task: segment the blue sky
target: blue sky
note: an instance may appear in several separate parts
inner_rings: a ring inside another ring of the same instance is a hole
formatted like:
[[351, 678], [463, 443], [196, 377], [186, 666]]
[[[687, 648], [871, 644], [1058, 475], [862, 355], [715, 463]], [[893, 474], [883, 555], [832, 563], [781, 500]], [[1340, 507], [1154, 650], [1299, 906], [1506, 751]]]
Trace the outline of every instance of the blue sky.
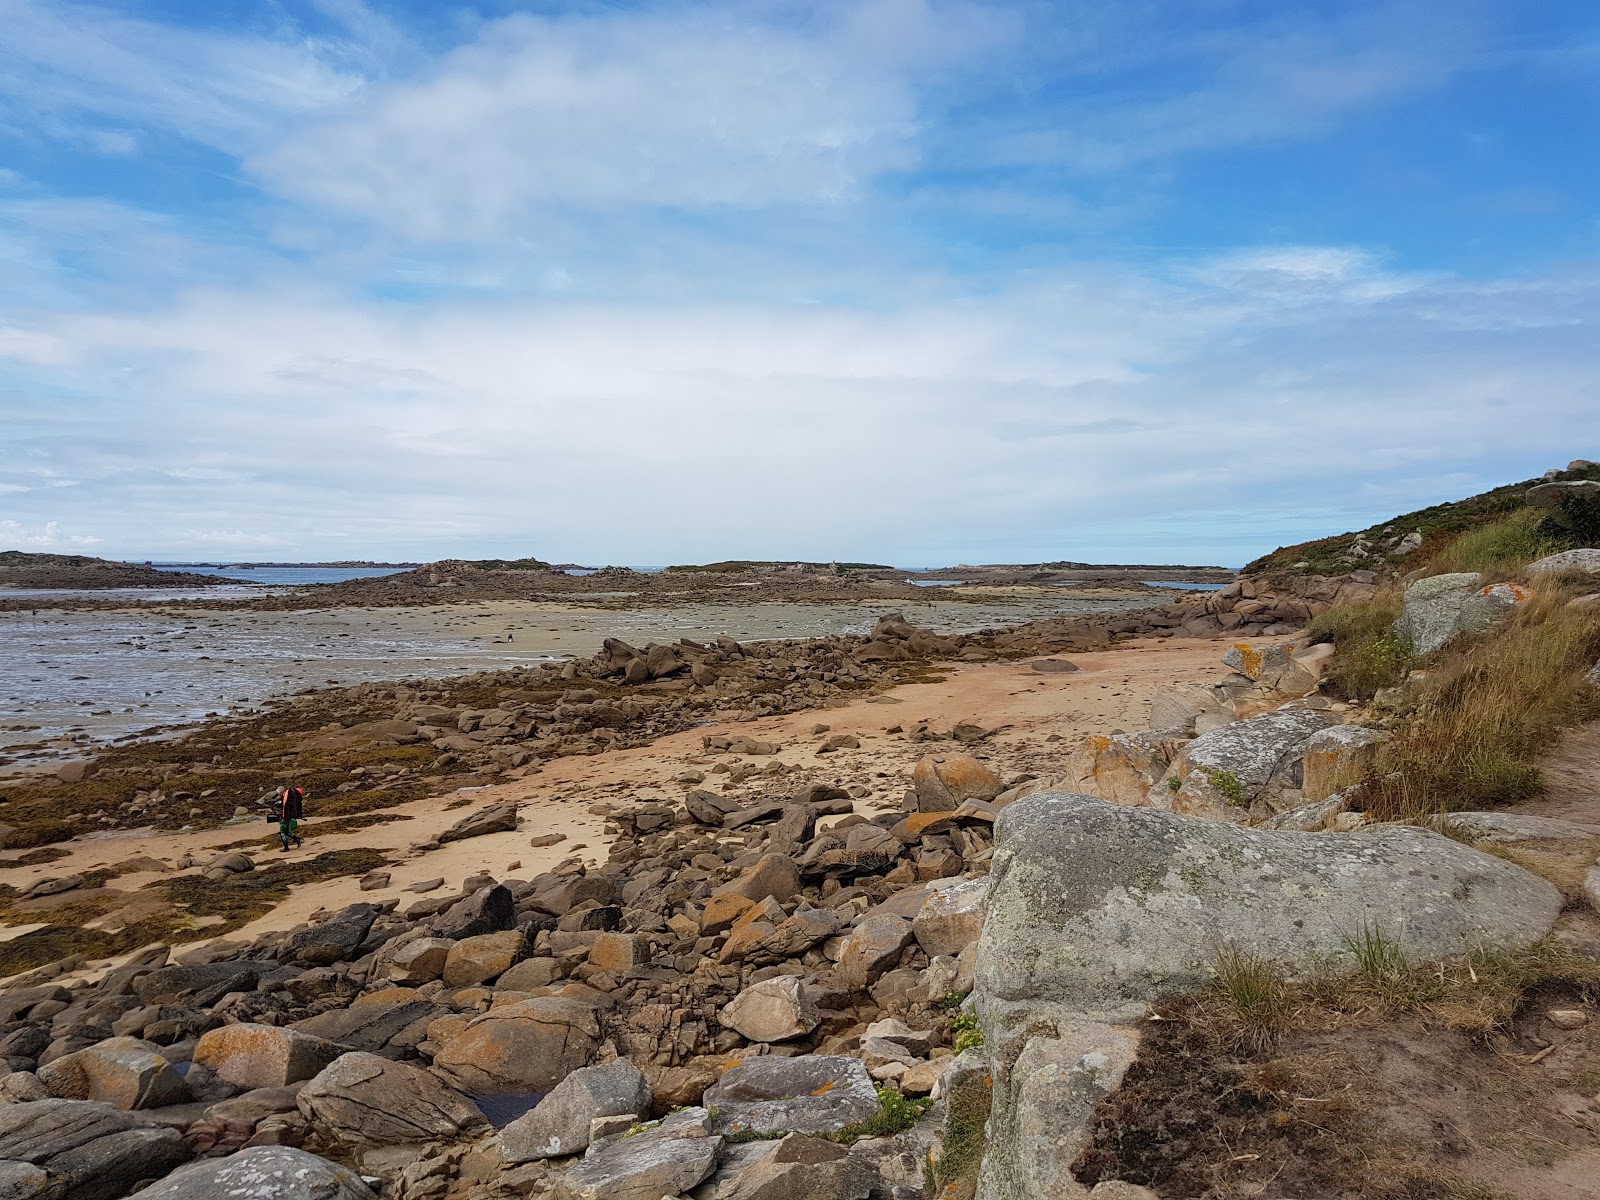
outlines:
[[527, 553], [563, 560], [649, 563], [732, 556], [872, 559], [907, 564], [1055, 559], [1226, 562], [1600, 454], [1600, 9], [1579, 2], [1275, 3], [1216, 0], [642, 4], [0, 0], [0, 546], [125, 557], [284, 559]]

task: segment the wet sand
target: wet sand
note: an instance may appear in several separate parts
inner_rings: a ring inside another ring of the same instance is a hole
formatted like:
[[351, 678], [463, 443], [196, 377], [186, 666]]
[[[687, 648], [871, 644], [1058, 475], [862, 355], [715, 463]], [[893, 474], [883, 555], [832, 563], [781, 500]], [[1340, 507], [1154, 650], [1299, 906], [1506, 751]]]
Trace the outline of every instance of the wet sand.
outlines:
[[[357, 900], [399, 899], [403, 907], [419, 897], [402, 889], [416, 881], [442, 877], [452, 891], [471, 873], [528, 878], [576, 853], [589, 862], [605, 860], [604, 821], [589, 807], [681, 798], [689, 786], [722, 787], [712, 765], [744, 761], [762, 767], [776, 760], [799, 769], [773, 780], [749, 779], [731, 790], [754, 801], [765, 788], [787, 796], [808, 780], [866, 788], [855, 809], [866, 814], [899, 807], [912, 765], [923, 755], [958, 749], [951, 741], [916, 742], [904, 733], [923, 723], [940, 733], [963, 721], [998, 731], [973, 749], [1009, 780], [1021, 773], [1048, 775], [1060, 770], [1086, 734], [1146, 727], [1152, 698], [1169, 683], [1220, 679], [1225, 641], [1178, 638], [1127, 643], [1101, 652], [1071, 656], [1079, 672], [1042, 674], [1022, 662], [942, 666], [944, 681], [903, 685], [878, 698], [739, 724], [709, 726], [659, 739], [649, 746], [554, 760], [527, 778], [385, 810], [408, 818], [347, 833], [316, 837], [316, 796], [310, 798], [306, 848], [285, 855], [275, 849], [252, 851], [258, 863], [298, 861], [332, 849], [374, 848], [395, 859], [388, 888], [362, 893], [355, 878], [336, 879], [298, 889], [272, 912], [229, 936], [231, 940], [289, 927], [321, 909], [333, 910]], [[63, 843], [70, 857], [43, 866], [0, 870], [0, 881], [23, 889], [37, 879], [90, 870], [147, 855], [174, 865], [187, 854], [203, 862], [222, 845], [272, 832], [263, 821], [190, 833], [120, 833]], [[511, 798], [523, 804], [521, 828], [420, 852], [415, 849], [479, 806]], [[702, 753], [702, 735], [731, 731], [780, 743], [780, 753], [766, 758]], [[823, 737], [810, 732], [818, 723], [861, 738], [861, 749], [818, 755]], [[131, 893], [170, 871], [123, 875], [108, 886]], [[529, 839], [555, 831], [567, 838], [553, 847], [533, 849]], [[705, 782], [694, 786], [674, 779], [687, 769], [705, 773]], [[24, 927], [11, 927], [4, 936], [18, 936]]]

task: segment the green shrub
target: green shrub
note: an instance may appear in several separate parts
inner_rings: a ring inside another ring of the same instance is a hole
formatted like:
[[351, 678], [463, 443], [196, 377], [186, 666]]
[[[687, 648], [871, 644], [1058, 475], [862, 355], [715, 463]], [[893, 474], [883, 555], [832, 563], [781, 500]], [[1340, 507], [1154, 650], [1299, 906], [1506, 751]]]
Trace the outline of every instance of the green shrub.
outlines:
[[1203, 772], [1228, 805], [1244, 808], [1248, 802], [1245, 796], [1243, 786], [1237, 775], [1231, 771], [1222, 769], [1210, 769], [1202, 768]]
[[969, 1010], [958, 1014], [951, 1022], [951, 1029], [954, 1047], [958, 1053], [984, 1045], [984, 1035], [978, 1025], [976, 1014]]
[[1573, 547], [1592, 547], [1600, 544], [1600, 497], [1592, 495], [1568, 495], [1560, 498], [1558, 509], [1545, 517], [1539, 527], [1541, 534], [1557, 544], [1557, 549]]
[[1386, 590], [1366, 600], [1335, 607], [1317, 616], [1306, 629], [1310, 643], [1331, 642], [1336, 648], [1324, 676], [1336, 692], [1350, 700], [1369, 700], [1381, 689], [1395, 686], [1404, 681], [1414, 662], [1409, 649], [1393, 632], [1393, 625], [1404, 609], [1399, 590]]

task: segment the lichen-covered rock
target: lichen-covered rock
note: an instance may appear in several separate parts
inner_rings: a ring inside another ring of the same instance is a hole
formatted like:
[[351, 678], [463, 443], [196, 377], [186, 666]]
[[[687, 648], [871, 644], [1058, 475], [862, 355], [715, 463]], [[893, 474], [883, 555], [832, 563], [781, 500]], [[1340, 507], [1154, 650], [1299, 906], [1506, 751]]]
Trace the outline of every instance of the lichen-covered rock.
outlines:
[[356, 1148], [420, 1144], [459, 1140], [485, 1130], [489, 1125], [478, 1108], [467, 1098], [445, 1084], [438, 1076], [415, 1065], [384, 1059], [370, 1053], [356, 1052], [342, 1055], [307, 1084], [298, 1095], [298, 1108], [324, 1139]]
[[433, 1063], [470, 1095], [481, 1096], [505, 1092], [549, 1092], [571, 1072], [588, 1064], [599, 1044], [600, 1030], [594, 1008], [577, 1000], [560, 997], [539, 997], [493, 1009], [472, 1021], [462, 1032], [446, 1041]]
[[260, 1146], [248, 1148], [227, 1157], [190, 1164], [138, 1194], [146, 1200], [377, 1200], [374, 1194], [353, 1171], [307, 1152], [285, 1146]]
[[1337, 792], [1360, 782], [1371, 772], [1380, 746], [1388, 736], [1379, 731], [1353, 725], [1337, 725], [1316, 732], [1308, 739], [1304, 754], [1302, 792], [1307, 801], [1320, 802]]
[[867, 1165], [852, 1158], [849, 1150], [836, 1143], [802, 1134], [790, 1134], [781, 1139], [736, 1147], [737, 1156], [729, 1155], [706, 1194], [706, 1200], [867, 1200], [879, 1178]]
[[[1196, 771], [1206, 775], [1230, 803], [1243, 807], [1272, 790], [1300, 787], [1304, 749], [1311, 734], [1336, 723], [1337, 719], [1326, 711], [1290, 704], [1281, 709], [1229, 724], [1202, 735], [1184, 746], [1170, 773], [1180, 781]], [[1166, 808], [1161, 797], [1164, 784], [1152, 789], [1152, 800]]]
[[927, 897], [913, 919], [912, 928], [915, 939], [930, 958], [942, 955], [956, 957], [978, 940], [982, 930], [989, 882], [985, 878], [942, 881], [929, 887]]
[[1353, 834], [1268, 832], [1062, 793], [1038, 793], [1008, 807], [998, 818], [987, 919], [979, 946], [974, 997], [993, 1069], [994, 1099], [981, 1196], [988, 1200], [1049, 1200], [1072, 1193], [1066, 1168], [1082, 1145], [1094, 1104], [1116, 1086], [1136, 1050], [1135, 1026], [1150, 998], [1205, 986], [1217, 950], [1233, 945], [1290, 968], [1349, 958], [1347, 938], [1369, 927], [1383, 931], [1418, 961], [1478, 950], [1509, 950], [1531, 945], [1549, 932], [1564, 902], [1557, 889], [1519, 867], [1420, 828], [1389, 825]]
[[193, 1053], [193, 1061], [205, 1067], [222, 1080], [247, 1089], [279, 1087], [311, 1078], [349, 1049], [345, 1046], [292, 1029], [251, 1023], [240, 1023], [211, 1030], [202, 1035]]
[[390, 951], [386, 946], [383, 956], [387, 976], [392, 982], [402, 984], [423, 984], [441, 978], [453, 943], [450, 939], [435, 937], [414, 937]]
[[952, 811], [968, 800], [988, 801], [998, 795], [1002, 789], [1001, 781], [996, 773], [972, 756], [966, 754], [951, 753], [925, 756], [913, 768], [912, 782], [919, 810], [925, 812]]
[[832, 1133], [873, 1116], [880, 1109], [876, 1089], [862, 1061], [852, 1057], [821, 1055], [791, 1057], [759, 1057], [730, 1068], [705, 1094], [703, 1102], [713, 1113], [713, 1128], [719, 1133], [777, 1132]]
[[1527, 589], [1514, 583], [1483, 584], [1481, 574], [1467, 572], [1436, 575], [1417, 581], [1406, 590], [1403, 611], [1394, 628], [1395, 634], [1410, 646], [1413, 653], [1423, 658], [1431, 657], [1457, 636], [1485, 633], [1494, 628], [1517, 606], [1526, 602], [1530, 595]]
[[1174, 729], [1157, 729], [1130, 733], [1090, 735], [1069, 766], [1068, 775], [1083, 790], [1115, 803], [1142, 805], [1149, 803], [1147, 796], [1153, 784], [1166, 773], [1189, 739], [1189, 735]]
[[583, 1153], [590, 1145], [592, 1123], [599, 1118], [630, 1116], [639, 1117], [648, 1113], [652, 1102], [651, 1088], [640, 1071], [628, 1060], [622, 1058], [612, 1063], [573, 1071], [531, 1111], [508, 1124], [498, 1135], [500, 1159], [510, 1164]]

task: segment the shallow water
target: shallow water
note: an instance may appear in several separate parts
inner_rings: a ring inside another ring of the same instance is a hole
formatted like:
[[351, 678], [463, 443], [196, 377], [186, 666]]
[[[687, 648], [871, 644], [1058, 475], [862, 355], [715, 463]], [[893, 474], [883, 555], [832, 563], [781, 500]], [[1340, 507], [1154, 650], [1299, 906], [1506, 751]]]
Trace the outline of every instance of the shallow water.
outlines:
[[1117, 611], [1149, 606], [1151, 599], [1094, 600], [1053, 593], [1007, 603], [966, 603], [935, 599], [937, 588], [926, 602], [888, 601], [878, 604], [716, 603], [665, 609], [611, 610], [547, 603], [503, 602], [430, 608], [160, 612], [145, 609], [0, 613], [0, 750], [37, 747], [36, 753], [50, 758], [79, 745], [258, 706], [263, 700], [317, 686], [449, 675], [591, 655], [608, 635], [639, 645], [687, 638], [709, 640], [724, 632], [738, 640], [817, 637], [832, 633], [867, 633], [882, 613], [901, 609], [915, 623], [947, 632], [1007, 625], [1050, 615]]

